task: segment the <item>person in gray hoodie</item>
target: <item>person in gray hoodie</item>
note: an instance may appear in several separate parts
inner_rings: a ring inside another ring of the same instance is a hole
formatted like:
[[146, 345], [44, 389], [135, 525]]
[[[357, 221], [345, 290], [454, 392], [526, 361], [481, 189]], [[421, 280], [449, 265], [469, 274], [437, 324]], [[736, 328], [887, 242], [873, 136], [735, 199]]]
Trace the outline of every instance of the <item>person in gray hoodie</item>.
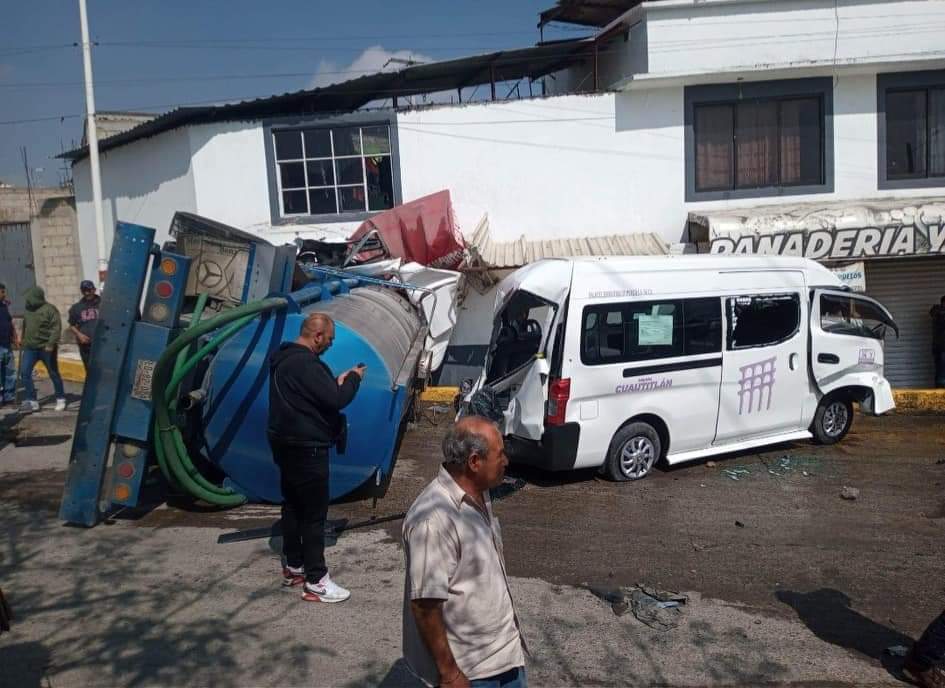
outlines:
[[44, 291], [38, 287], [34, 287], [24, 292], [25, 307], [20, 368], [25, 397], [20, 408], [20, 413], [31, 413], [40, 409], [32, 379], [32, 373], [36, 363], [42, 362], [46, 368], [54, 387], [57, 411], [65, 411], [66, 403], [63, 382], [58, 369], [58, 345], [61, 334], [61, 317], [57, 308], [46, 301]]

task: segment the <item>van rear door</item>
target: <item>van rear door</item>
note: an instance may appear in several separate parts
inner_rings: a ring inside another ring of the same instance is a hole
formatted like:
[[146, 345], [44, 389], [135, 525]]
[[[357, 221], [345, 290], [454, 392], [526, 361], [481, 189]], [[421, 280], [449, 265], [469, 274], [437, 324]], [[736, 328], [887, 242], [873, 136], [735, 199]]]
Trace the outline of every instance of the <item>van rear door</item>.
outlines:
[[[570, 286], [572, 265], [569, 261], [548, 260], [534, 263], [515, 272], [500, 283], [497, 292], [493, 331], [483, 371], [465, 401], [472, 401], [480, 391], [489, 391], [488, 398], [495, 400], [493, 418], [501, 414], [500, 429], [504, 435], [512, 435], [538, 441], [542, 436], [548, 391], [549, 363], [547, 359], [555, 331], [561, 320]], [[486, 398], [480, 394], [478, 400]]]
[[884, 361], [883, 340], [890, 329], [898, 336], [900, 330], [888, 310], [875, 300], [865, 296], [837, 290], [815, 289], [812, 294], [810, 336], [812, 377], [820, 392], [826, 394], [841, 387], [858, 386], [873, 389], [873, 413], [880, 414], [894, 408], [890, 387], [883, 374]]

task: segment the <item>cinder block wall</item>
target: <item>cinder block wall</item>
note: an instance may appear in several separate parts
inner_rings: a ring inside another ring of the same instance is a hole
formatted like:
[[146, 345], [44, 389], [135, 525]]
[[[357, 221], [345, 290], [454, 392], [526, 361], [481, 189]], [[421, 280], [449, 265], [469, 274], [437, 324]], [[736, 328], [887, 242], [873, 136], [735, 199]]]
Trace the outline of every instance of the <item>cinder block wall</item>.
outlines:
[[80, 296], [79, 287], [80, 277], [80, 257], [74, 196], [69, 189], [55, 188], [45, 188], [33, 189], [31, 194], [24, 188], [0, 188], [0, 223], [29, 223], [30, 227], [37, 286], [44, 288], [47, 300], [58, 308], [63, 319], [63, 342], [74, 342], [74, 337], [67, 330], [68, 309]]

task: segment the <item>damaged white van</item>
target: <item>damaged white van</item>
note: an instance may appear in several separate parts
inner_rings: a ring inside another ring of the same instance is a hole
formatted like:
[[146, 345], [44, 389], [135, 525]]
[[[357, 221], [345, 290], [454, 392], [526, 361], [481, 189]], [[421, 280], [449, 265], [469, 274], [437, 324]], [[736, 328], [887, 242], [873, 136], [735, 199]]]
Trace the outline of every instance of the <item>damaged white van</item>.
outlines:
[[531, 264], [510, 275], [499, 285], [492, 341], [480, 379], [464, 383], [461, 412], [490, 416], [500, 424], [512, 459], [551, 470], [598, 467], [613, 480], [643, 479], [661, 458], [672, 464], [768, 444], [814, 437], [821, 444], [842, 440], [852, 424], [854, 401], [866, 412], [879, 415], [894, 408], [892, 392], [883, 374], [883, 340], [888, 330], [899, 331], [889, 312], [875, 300], [848, 291], [835, 275], [814, 261], [798, 258], [696, 255], [691, 256], [548, 259]]

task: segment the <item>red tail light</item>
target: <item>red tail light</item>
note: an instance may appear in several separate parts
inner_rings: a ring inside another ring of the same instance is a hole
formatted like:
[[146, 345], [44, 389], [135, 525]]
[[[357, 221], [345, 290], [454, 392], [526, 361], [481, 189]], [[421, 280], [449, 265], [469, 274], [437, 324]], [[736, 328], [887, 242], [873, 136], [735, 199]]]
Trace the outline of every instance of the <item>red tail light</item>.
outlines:
[[552, 426], [563, 425], [565, 421], [567, 403], [570, 396], [570, 379], [556, 379], [551, 381], [547, 406], [547, 410], [545, 422], [546, 426]]

